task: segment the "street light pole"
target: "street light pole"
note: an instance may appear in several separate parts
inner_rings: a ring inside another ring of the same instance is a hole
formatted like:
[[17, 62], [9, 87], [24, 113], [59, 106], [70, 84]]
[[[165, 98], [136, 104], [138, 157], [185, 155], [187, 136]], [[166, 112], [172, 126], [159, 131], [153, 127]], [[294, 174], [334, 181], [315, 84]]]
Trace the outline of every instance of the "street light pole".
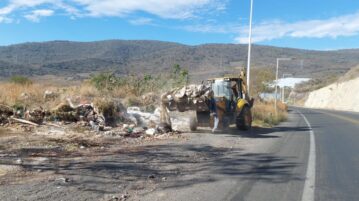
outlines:
[[[285, 86], [282, 86], [282, 94], [281, 92], [282, 96], [282, 101], [284, 104], [285, 98], [285, 94], [284, 96], [285, 90]], [[292, 74], [291, 74], [286, 73], [282, 75], [282, 81], [285, 77], [286, 76], [292, 76]]]
[[277, 95], [278, 81], [278, 75], [279, 71], [278, 73], [279, 67], [279, 61], [289, 61], [294, 59], [292, 58], [277, 58], [276, 73], [275, 91], [274, 105], [275, 109], [275, 116], [277, 117], [278, 112], [277, 111], [277, 99], [278, 93]]
[[249, 36], [248, 49], [247, 70], [247, 91], [249, 97], [250, 95], [250, 73], [251, 57], [251, 51], [252, 35], [252, 24], [253, 8], [253, 0], [251, 0], [250, 10], [250, 14], [249, 29]]

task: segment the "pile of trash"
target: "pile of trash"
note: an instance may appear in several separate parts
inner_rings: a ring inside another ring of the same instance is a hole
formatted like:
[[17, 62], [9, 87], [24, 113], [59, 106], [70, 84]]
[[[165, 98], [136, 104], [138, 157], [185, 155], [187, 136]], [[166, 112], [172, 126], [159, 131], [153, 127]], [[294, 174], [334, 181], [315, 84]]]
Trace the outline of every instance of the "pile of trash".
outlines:
[[[188, 119], [180, 115], [170, 117], [169, 112], [177, 110], [181, 112], [190, 110], [199, 111], [208, 111], [208, 97], [211, 92], [211, 87], [203, 85], [189, 85], [179, 89], [175, 89], [166, 93], [161, 96], [161, 105], [152, 113], [143, 112], [139, 107], [132, 107], [126, 108], [119, 99], [95, 99], [94, 102], [76, 105], [69, 99], [55, 107], [51, 109], [46, 110], [41, 107], [33, 109], [26, 108], [25, 106], [17, 106], [11, 107], [4, 105], [0, 105], [0, 126], [8, 126], [21, 124], [23, 128], [25, 126], [33, 128], [44, 125], [53, 126], [58, 126], [64, 128], [71, 128], [66, 125], [72, 125], [88, 129], [102, 135], [119, 136], [133, 136], [148, 135], [153, 136], [159, 134], [175, 132], [178, 130], [184, 130], [184, 125], [188, 123]], [[58, 95], [46, 90], [44, 97], [45, 100], [52, 99]], [[151, 103], [156, 99], [156, 94], [150, 94], [146, 96], [146, 102]]]
[[69, 98], [66, 103], [63, 103], [50, 110], [46, 110], [39, 108], [31, 110], [27, 110], [23, 108], [14, 108], [0, 104], [0, 126], [10, 125], [14, 123], [19, 123], [31, 126], [52, 125], [64, 127], [64, 125], [71, 124], [87, 128], [99, 134], [110, 136], [127, 136], [138, 137], [145, 134], [146, 135], [153, 136], [159, 134], [174, 132], [172, 128], [171, 122], [166, 108], [157, 108], [154, 113], [146, 113], [141, 111], [139, 107], [130, 107], [126, 109], [119, 100], [113, 100], [105, 102], [97, 102], [96, 107], [93, 103], [89, 104], [74, 105]]
[[200, 85], [189, 85], [182, 88], [172, 90], [162, 95], [162, 103], [171, 111], [175, 111], [177, 110], [181, 112], [192, 110], [199, 111], [207, 111], [208, 109], [207, 101], [209, 96], [212, 91], [210, 86], [202, 84]]
[[85, 126], [91, 126], [94, 130], [98, 131], [102, 131], [106, 128], [106, 124], [104, 116], [97, 112], [93, 104], [83, 104], [76, 106], [74, 106], [69, 100], [68, 102], [70, 103], [66, 104], [61, 104], [54, 109], [49, 112], [46, 116], [46, 120], [48, 121], [61, 122], [80, 122]]
[[0, 103], [0, 125], [3, 125], [8, 123], [9, 122], [9, 118], [14, 115], [13, 109], [5, 105], [1, 105]]

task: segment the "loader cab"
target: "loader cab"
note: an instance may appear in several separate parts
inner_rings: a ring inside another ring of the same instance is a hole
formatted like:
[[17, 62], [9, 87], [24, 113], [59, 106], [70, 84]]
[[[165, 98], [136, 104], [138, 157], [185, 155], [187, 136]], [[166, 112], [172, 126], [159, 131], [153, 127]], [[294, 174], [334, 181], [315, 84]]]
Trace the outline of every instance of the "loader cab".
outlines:
[[231, 78], [227, 77], [229, 78], [217, 78], [209, 80], [211, 83], [211, 85], [214, 95], [215, 98], [224, 98], [228, 100], [235, 101], [238, 99], [242, 99], [243, 97], [242, 84], [242, 80], [239, 78]]
[[221, 109], [227, 113], [232, 113], [237, 110], [236, 109], [236, 105], [238, 100], [243, 98], [242, 86], [241, 79], [239, 78], [223, 77], [225, 78], [216, 78], [209, 80], [211, 82], [211, 86], [213, 93], [214, 98], [217, 106], [217, 108], [223, 108]]

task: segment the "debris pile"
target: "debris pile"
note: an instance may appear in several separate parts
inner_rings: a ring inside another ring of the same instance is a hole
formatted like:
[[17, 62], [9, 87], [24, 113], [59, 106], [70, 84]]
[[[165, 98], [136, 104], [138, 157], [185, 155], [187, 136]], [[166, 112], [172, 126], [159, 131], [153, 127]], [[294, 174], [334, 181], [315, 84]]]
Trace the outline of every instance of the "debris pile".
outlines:
[[75, 106], [69, 101], [68, 100], [68, 104], [61, 104], [51, 111], [47, 117], [48, 120], [58, 122], [58, 121], [67, 122], [81, 122], [92, 127], [94, 129], [98, 131], [103, 130], [105, 127], [105, 119], [102, 115], [97, 112], [92, 104], [83, 104], [76, 106]]
[[26, 111], [24, 115], [25, 120], [33, 122], [37, 124], [42, 124], [44, 120], [45, 116], [45, 111], [41, 108], [37, 108], [39, 109], [35, 109], [31, 111]]
[[204, 111], [208, 110], [208, 107], [206, 103], [208, 99], [208, 97], [211, 92], [211, 87], [203, 84], [199, 85], [189, 85], [182, 88], [173, 90], [166, 93], [162, 95], [162, 102], [170, 111], [174, 111], [177, 110], [181, 112], [187, 111], [190, 110], [200, 111]]
[[[45, 110], [41, 108], [30, 110], [25, 109], [21, 107], [12, 108], [4, 105], [0, 105], [0, 125], [4, 126], [5, 124], [20, 123], [23, 125], [34, 126], [47, 125], [64, 127], [69, 124], [82, 127], [87, 128], [99, 134], [106, 136], [124, 136], [128, 137], [153, 136], [166, 133], [173, 132], [171, 124], [161, 123], [161, 116], [163, 116], [160, 108], [156, 109], [154, 113], [150, 113], [142, 112], [139, 107], [130, 107], [126, 109], [119, 100], [104, 100], [96, 101], [95, 103], [74, 105], [69, 98], [66, 103], [62, 103], [50, 110]], [[167, 108], [164, 113], [168, 114]]]
[[3, 105], [0, 104], [0, 124], [2, 125], [8, 123], [9, 118], [14, 115], [13, 109], [7, 106]]

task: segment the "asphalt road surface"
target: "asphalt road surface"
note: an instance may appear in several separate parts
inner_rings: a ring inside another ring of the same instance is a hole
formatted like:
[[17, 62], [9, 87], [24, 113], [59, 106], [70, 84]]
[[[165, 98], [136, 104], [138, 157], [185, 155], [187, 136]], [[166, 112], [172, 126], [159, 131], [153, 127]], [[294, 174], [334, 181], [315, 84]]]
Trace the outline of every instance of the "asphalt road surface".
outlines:
[[306, 116], [312, 127], [314, 132], [316, 144], [316, 171], [315, 200], [320, 201], [340, 200], [351, 201], [359, 200], [359, 117], [359, 113], [318, 110], [299, 109]]
[[[290, 108], [289, 121], [282, 124], [274, 129], [264, 129], [254, 128], [251, 133], [239, 134], [233, 131], [222, 137], [242, 136], [237, 142], [234, 137], [231, 143], [222, 146], [234, 146], [233, 150], [226, 152], [226, 160], [219, 158], [215, 167], [208, 165], [206, 172], [202, 171], [194, 172], [190, 175], [186, 175], [192, 182], [174, 187], [164, 185], [155, 191], [142, 195], [139, 200], [208, 200], [259, 201], [305, 201], [359, 201], [359, 113], [318, 110], [297, 108]], [[182, 183], [181, 179], [177, 179], [178, 183]], [[247, 140], [249, 138], [255, 140]]]
[[[195, 201], [199, 200], [214, 201], [353, 201], [359, 201], [359, 114], [355, 113], [297, 108], [291, 108], [287, 121], [274, 128], [254, 128], [247, 132], [240, 132], [233, 128], [227, 132], [212, 134], [209, 129], [203, 129], [195, 133], [184, 134], [174, 138], [160, 140], [140, 141], [133, 144], [121, 144], [113, 139], [107, 144], [98, 146], [90, 145], [73, 153], [64, 151], [62, 142], [56, 143], [57, 149], [49, 148], [47, 140], [42, 148], [38, 146], [43, 137], [24, 134], [13, 137], [4, 132], [0, 137], [0, 200], [64, 200], [68, 201], [91, 200], [107, 201], [112, 200], [130, 200], [152, 201], [156, 200], [177, 201]], [[22, 161], [22, 172], [1, 176], [1, 167], [11, 164], [20, 167], [15, 163], [20, 157]], [[12, 150], [5, 148], [9, 144], [18, 145], [20, 142], [25, 143], [25, 147]]]

